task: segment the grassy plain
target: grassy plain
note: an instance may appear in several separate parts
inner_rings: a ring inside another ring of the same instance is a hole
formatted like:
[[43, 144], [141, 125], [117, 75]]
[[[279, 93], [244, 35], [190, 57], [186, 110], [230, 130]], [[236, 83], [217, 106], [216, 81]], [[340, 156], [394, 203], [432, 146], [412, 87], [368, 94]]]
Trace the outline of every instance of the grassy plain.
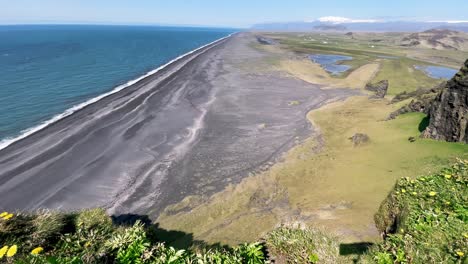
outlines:
[[[434, 86], [441, 81], [429, 77], [421, 71], [415, 69], [414, 65], [437, 65], [455, 68], [459, 68], [468, 56], [468, 52], [447, 50], [435, 50], [423, 48], [415, 48], [403, 47], [399, 45], [398, 39], [402, 38], [401, 34], [392, 33], [387, 34], [355, 33], [352, 37], [342, 34], [320, 34], [316, 33], [300, 34], [270, 34], [269, 36], [281, 43], [283, 49], [287, 49], [300, 54], [324, 53], [350, 56], [354, 59], [342, 63], [351, 66], [351, 70], [346, 72], [337, 78], [333, 78], [323, 70], [318, 70], [319, 65], [313, 63], [307, 59], [286, 62], [285, 69], [294, 75], [303, 78], [302, 72], [310, 72], [307, 81], [318, 83], [328, 83], [334, 87], [339, 86], [344, 87], [363, 88], [362, 80], [348, 79], [349, 75], [356, 75], [356, 70], [360, 70], [362, 77], [373, 76], [367, 80], [374, 82], [382, 80], [389, 80], [388, 95], [395, 95], [404, 91], [409, 91]], [[362, 67], [370, 64], [379, 66], [377, 73], [374, 68], [362, 71]], [[298, 64], [295, 71], [291, 71], [291, 63]], [[338, 80], [343, 78], [345, 81]]]

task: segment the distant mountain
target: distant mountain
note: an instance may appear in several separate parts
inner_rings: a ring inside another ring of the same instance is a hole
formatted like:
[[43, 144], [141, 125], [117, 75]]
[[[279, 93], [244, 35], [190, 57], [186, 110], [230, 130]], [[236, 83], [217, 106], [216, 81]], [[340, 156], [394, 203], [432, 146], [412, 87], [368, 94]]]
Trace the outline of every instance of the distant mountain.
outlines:
[[315, 31], [316, 30], [325, 31], [344, 31], [348, 28], [346, 26], [339, 24], [321, 24], [319, 25], [314, 26]]
[[387, 21], [389, 22], [373, 20], [354, 20], [343, 18], [328, 17], [333, 19], [320, 19], [308, 22], [295, 22], [273, 23], [256, 24], [250, 29], [261, 31], [350, 31], [383, 32], [419, 32], [434, 29], [444, 29], [468, 32], [468, 21], [427, 22], [409, 21]]

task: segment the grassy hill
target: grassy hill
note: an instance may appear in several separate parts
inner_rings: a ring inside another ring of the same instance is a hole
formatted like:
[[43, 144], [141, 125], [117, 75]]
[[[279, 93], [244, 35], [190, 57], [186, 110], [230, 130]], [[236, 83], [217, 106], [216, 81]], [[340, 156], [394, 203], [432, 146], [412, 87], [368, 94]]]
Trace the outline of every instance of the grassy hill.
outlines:
[[441, 50], [457, 50], [468, 51], [468, 34], [451, 30], [445, 29], [433, 29], [422, 32], [409, 34], [402, 38], [400, 45], [407, 46], [415, 46], [434, 49]]

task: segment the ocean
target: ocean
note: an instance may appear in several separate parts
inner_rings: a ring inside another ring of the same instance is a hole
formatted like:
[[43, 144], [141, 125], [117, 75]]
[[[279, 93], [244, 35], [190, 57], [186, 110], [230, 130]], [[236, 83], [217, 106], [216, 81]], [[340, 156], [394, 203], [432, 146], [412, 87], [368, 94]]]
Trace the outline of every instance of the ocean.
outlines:
[[125, 87], [133, 80], [190, 51], [233, 33], [234, 29], [224, 29], [180, 27], [131, 26], [53, 25], [17, 26], [0, 26], [0, 149], [20, 138], [72, 112], [88, 103], [99, 99], [102, 95]]

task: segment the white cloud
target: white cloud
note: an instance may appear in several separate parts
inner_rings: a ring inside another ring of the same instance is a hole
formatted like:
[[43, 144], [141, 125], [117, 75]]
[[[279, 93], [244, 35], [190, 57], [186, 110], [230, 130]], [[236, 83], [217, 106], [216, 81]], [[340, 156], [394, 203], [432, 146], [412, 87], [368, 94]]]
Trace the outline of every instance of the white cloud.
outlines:
[[464, 23], [468, 23], [468, 20], [449, 20], [447, 21], [429, 21], [427, 22], [436, 23], [447, 23], [451, 24]]
[[318, 21], [322, 22], [326, 22], [335, 24], [348, 23], [372, 23], [379, 22], [379, 20], [371, 19], [352, 19], [343, 17], [331, 16], [327, 16], [325, 17], [321, 17], [317, 19]]

